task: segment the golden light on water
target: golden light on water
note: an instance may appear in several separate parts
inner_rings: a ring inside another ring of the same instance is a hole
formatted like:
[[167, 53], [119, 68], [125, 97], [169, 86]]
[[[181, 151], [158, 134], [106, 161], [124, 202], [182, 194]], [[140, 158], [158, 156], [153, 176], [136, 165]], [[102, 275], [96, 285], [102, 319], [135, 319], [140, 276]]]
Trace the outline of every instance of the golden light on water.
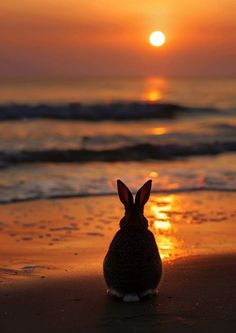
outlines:
[[166, 237], [162, 235], [161, 237], [158, 237], [158, 245], [161, 259], [169, 259], [174, 254], [176, 245], [176, 240], [171, 238], [172, 237]]
[[156, 127], [158, 128], [154, 128], [152, 131], [153, 134], [156, 135], [163, 135], [167, 133], [167, 129], [163, 127]]
[[154, 102], [152, 103], [156, 102], [162, 98], [161, 92], [157, 90], [152, 90], [147, 93], [147, 97], [146, 99], [150, 102]]
[[155, 178], [159, 176], [158, 172], [152, 171], [149, 173], [149, 175], [151, 178]]
[[152, 211], [157, 219], [158, 220], [167, 220], [169, 219], [167, 214], [165, 212], [161, 211], [160, 212], [160, 208], [156, 206], [152, 206]]
[[174, 257], [178, 248], [178, 243], [177, 239], [173, 236], [173, 226], [170, 217], [169, 213], [173, 210], [173, 206], [176, 205], [175, 199], [175, 195], [169, 195], [167, 196], [163, 196], [154, 198], [154, 203], [151, 204], [150, 208], [150, 213], [153, 219], [151, 223], [151, 226], [155, 236], [158, 246], [161, 258], [164, 259], [169, 259], [170, 257]]
[[165, 97], [165, 94], [167, 82], [165, 78], [159, 77], [149, 77], [145, 79], [146, 88], [145, 89], [143, 97], [144, 100], [150, 103], [155, 103], [161, 100]]
[[171, 223], [168, 221], [160, 221], [156, 220], [155, 222], [154, 220], [153, 226], [154, 224], [154, 228], [161, 230], [167, 231], [171, 229], [172, 227]]
[[149, 41], [151, 45], [155, 47], [159, 47], [165, 44], [166, 40], [165, 34], [163, 32], [159, 31], [155, 31], [151, 33], [149, 37]]

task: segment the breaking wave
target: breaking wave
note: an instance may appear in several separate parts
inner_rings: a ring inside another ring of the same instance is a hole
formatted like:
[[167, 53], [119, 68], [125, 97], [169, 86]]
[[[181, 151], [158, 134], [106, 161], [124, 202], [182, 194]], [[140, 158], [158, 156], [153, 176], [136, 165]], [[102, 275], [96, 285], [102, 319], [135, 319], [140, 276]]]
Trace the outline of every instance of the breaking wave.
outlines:
[[101, 104], [85, 105], [78, 103], [73, 103], [54, 105], [46, 104], [30, 105], [16, 104], [0, 106], [0, 121], [9, 120], [32, 119], [39, 119], [43, 118], [52, 119], [76, 120], [91, 121], [102, 121], [107, 120], [122, 121], [133, 120], [156, 119], [167, 119], [174, 118], [181, 114], [217, 113], [222, 111], [212, 108], [201, 108], [187, 107], [176, 104], [166, 103], [130, 102], [117, 102], [108, 104], [103, 103]]
[[217, 141], [207, 143], [191, 143], [190, 145], [184, 144], [174, 144], [170, 143], [158, 144], [136, 144], [132, 146], [124, 146], [119, 148], [100, 150], [76, 149], [61, 150], [57, 149], [37, 151], [22, 151], [4, 152], [0, 153], [0, 165], [2, 168], [10, 164], [23, 163], [46, 163], [50, 162], [57, 163], [71, 163], [75, 162], [78, 163], [103, 161], [107, 162], [128, 161], [162, 160], [168, 160], [188, 157], [190, 156], [215, 155], [227, 152], [236, 152], [236, 141], [225, 142]]

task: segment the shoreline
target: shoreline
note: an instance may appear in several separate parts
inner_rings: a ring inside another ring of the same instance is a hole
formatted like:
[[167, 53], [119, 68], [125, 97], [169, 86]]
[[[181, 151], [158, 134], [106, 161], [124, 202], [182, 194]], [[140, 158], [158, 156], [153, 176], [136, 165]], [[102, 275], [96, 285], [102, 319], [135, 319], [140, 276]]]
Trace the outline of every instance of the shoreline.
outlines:
[[[39, 197], [19, 198], [14, 198], [8, 201], [4, 201], [0, 199], [0, 207], [6, 205], [26, 203], [41, 201], [61, 200], [80, 199], [86, 198], [113, 197], [117, 196], [117, 192], [112, 192], [108, 193], [80, 193], [62, 194], [58, 194]], [[200, 187], [168, 189], [152, 190], [152, 194], [168, 195], [175, 194], [183, 194], [203, 192], [236, 193], [236, 188], [231, 188], [209, 187], [205, 187], [204, 186]]]

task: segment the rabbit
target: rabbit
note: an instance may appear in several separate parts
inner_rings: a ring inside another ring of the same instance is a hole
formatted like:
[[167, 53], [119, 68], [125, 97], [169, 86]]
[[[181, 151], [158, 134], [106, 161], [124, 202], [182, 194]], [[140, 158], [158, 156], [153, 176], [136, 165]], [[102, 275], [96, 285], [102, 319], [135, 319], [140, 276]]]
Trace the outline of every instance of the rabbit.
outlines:
[[103, 270], [104, 276], [108, 289], [108, 294], [119, 298], [126, 302], [138, 301], [145, 297], [155, 294], [156, 290], [161, 278], [162, 272], [162, 264], [157, 245], [153, 233], [148, 228], [148, 222], [143, 214], [144, 206], [148, 200], [150, 195], [152, 182], [151, 180], [147, 181], [139, 190], [136, 195], [134, 202], [132, 193], [121, 180], [117, 180], [117, 185], [119, 197], [125, 208], [125, 215], [120, 222], [120, 229], [113, 238], [103, 263]]

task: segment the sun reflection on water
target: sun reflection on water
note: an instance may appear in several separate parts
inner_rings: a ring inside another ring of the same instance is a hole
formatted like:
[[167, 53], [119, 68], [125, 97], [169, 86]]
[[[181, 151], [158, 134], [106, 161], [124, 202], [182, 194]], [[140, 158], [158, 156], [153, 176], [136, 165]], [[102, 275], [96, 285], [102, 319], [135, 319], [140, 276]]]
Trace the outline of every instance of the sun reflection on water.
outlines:
[[159, 176], [159, 174], [157, 172], [153, 171], [152, 170], [149, 174], [150, 177], [155, 178]]
[[153, 103], [159, 101], [162, 97], [161, 92], [157, 90], [152, 90], [148, 91], [148, 92], [146, 96], [147, 101], [151, 103]]
[[149, 77], [145, 80], [146, 88], [144, 94], [144, 100], [148, 101], [150, 103], [155, 103], [163, 99], [163, 97], [166, 87], [166, 81], [164, 78], [158, 77]]
[[149, 210], [150, 222], [150, 226], [153, 232], [157, 242], [161, 258], [165, 260], [166, 259], [177, 256], [180, 249], [180, 240], [175, 239], [174, 232], [177, 227], [174, 227], [171, 219], [171, 212], [175, 209], [176, 210], [178, 204], [175, 195], [169, 195], [167, 196], [159, 196], [152, 201], [148, 208]]
[[163, 127], [155, 127], [157, 128], [153, 128], [151, 132], [153, 133], [151, 134], [158, 135], [162, 135], [167, 134], [167, 129]]
[[163, 230], [167, 231], [171, 229], [172, 227], [171, 223], [168, 221], [161, 221], [155, 220], [153, 224], [155, 229]]

